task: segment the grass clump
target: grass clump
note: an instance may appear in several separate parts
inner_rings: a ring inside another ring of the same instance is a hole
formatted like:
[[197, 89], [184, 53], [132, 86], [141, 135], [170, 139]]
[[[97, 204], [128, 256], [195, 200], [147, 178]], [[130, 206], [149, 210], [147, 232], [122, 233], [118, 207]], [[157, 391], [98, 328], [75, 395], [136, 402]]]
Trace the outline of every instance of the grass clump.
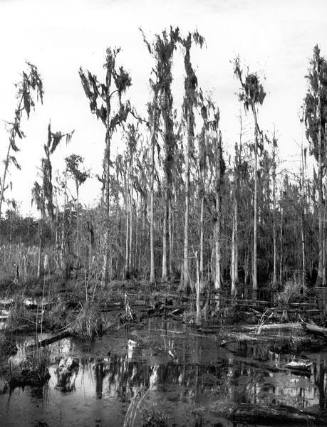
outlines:
[[72, 323], [70, 330], [71, 330], [72, 334], [82, 338], [93, 340], [97, 336], [102, 336], [102, 321], [101, 312], [98, 306], [94, 304], [85, 303], [82, 307], [80, 311], [77, 315], [75, 319]]
[[144, 410], [143, 413], [143, 422], [142, 426], [145, 427], [167, 427], [168, 425], [168, 419], [166, 415], [161, 411], [154, 408], [149, 409], [151, 410]]

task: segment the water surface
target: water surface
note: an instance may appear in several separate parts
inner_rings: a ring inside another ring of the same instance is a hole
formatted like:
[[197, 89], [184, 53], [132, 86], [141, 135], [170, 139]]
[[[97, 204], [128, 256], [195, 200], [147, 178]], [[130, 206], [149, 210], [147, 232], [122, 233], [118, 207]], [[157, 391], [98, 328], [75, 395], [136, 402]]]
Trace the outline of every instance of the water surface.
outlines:
[[[142, 425], [145, 414], [153, 411], [166, 417], [169, 425], [188, 426], [214, 425], [233, 426], [231, 422], [217, 416], [216, 408], [230, 403], [275, 404], [286, 404], [299, 409], [317, 410], [326, 408], [326, 389], [327, 353], [305, 355], [314, 362], [308, 375], [299, 375], [290, 371], [272, 372], [259, 366], [261, 362], [278, 367], [293, 359], [291, 355], [279, 355], [269, 350], [266, 343], [241, 343], [222, 348], [215, 334], [203, 335], [176, 322], [151, 318], [144, 327], [113, 332], [90, 344], [73, 339], [64, 339], [50, 346], [50, 380], [41, 390], [29, 387], [15, 389], [0, 396], [0, 426], [120, 426], [133, 421], [134, 426]], [[79, 359], [79, 367], [74, 371], [65, 387], [59, 387], [57, 369], [59, 360], [70, 356]], [[251, 366], [251, 361], [256, 361], [255, 366]]]

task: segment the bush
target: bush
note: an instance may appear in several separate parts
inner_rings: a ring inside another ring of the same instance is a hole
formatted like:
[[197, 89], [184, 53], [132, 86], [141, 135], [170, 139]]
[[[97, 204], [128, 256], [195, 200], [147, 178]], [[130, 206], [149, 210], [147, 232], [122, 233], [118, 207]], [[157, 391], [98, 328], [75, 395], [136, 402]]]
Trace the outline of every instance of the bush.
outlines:
[[290, 280], [286, 282], [286, 283], [283, 291], [279, 292], [277, 295], [277, 302], [286, 305], [292, 302], [295, 302], [300, 300], [305, 296], [307, 292], [307, 288], [305, 287], [303, 288], [302, 284], [300, 281]]

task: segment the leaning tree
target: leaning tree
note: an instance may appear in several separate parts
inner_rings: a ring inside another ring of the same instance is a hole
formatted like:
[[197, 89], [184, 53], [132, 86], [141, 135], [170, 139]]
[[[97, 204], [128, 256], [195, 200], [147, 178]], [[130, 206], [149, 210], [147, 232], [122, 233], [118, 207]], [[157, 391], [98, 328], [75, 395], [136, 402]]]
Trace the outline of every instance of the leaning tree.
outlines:
[[0, 217], [1, 219], [2, 207], [4, 200], [4, 194], [8, 187], [6, 181], [9, 167], [12, 163], [17, 169], [21, 168], [15, 156], [12, 152], [17, 153], [19, 150], [17, 143], [17, 139], [22, 139], [26, 136], [21, 128], [23, 115], [24, 111], [28, 119], [32, 108], [34, 110], [35, 104], [34, 93], [36, 93], [36, 99], [43, 103], [43, 95], [44, 93], [42, 81], [36, 66], [27, 62], [28, 70], [22, 73], [22, 80], [16, 84], [17, 92], [16, 96], [18, 100], [14, 115], [14, 120], [11, 122], [7, 122], [9, 135], [9, 140], [6, 157], [4, 161], [4, 168], [2, 178], [0, 184]]

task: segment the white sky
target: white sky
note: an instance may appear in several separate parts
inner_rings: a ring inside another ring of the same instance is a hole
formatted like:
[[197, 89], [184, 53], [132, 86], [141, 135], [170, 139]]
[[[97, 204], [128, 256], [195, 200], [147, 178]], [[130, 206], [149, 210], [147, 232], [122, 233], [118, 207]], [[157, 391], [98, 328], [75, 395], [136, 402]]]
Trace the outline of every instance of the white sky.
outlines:
[[[139, 111], [143, 113], [150, 96], [148, 81], [152, 62], [138, 29], [141, 25], [148, 37], [171, 25], [178, 25], [184, 33], [196, 29], [206, 38], [206, 49], [194, 51], [193, 62], [196, 67], [201, 88], [210, 92], [221, 110], [221, 122], [225, 147], [228, 152], [238, 137], [239, 128], [238, 119], [240, 107], [235, 94], [239, 86], [233, 75], [231, 60], [239, 53], [243, 64], [263, 76], [267, 97], [259, 115], [261, 128], [271, 130], [275, 124], [279, 139], [281, 156], [289, 167], [298, 167], [299, 149], [296, 143], [300, 143], [303, 133], [298, 118], [299, 111], [306, 89], [305, 77], [314, 44], [319, 43], [323, 55], [327, 55], [327, 0], [121, 0], [0, 0], [1, 79], [0, 84], [0, 159], [4, 158], [8, 141], [3, 121], [12, 119], [16, 103], [14, 83], [20, 79], [25, 59], [37, 65], [44, 81], [45, 101], [23, 125], [27, 138], [20, 143], [21, 151], [17, 156], [23, 171], [10, 173], [14, 186], [11, 196], [20, 201], [22, 213], [31, 212], [30, 195], [42, 154], [42, 148], [47, 136], [47, 123], [51, 120], [53, 130], [75, 131], [71, 144], [58, 149], [53, 159], [54, 170], [62, 169], [64, 157], [74, 152], [85, 156], [85, 164], [95, 173], [100, 173], [104, 146], [104, 127], [91, 113], [78, 76], [78, 67], [82, 66], [97, 74], [102, 73], [106, 46], [122, 46], [120, 61], [131, 74], [133, 85], [127, 95]], [[92, 205], [101, 192], [99, 184], [94, 178], [81, 191], [82, 201]], [[174, 92], [177, 106], [182, 96], [184, 75], [179, 52], [175, 72]]]

